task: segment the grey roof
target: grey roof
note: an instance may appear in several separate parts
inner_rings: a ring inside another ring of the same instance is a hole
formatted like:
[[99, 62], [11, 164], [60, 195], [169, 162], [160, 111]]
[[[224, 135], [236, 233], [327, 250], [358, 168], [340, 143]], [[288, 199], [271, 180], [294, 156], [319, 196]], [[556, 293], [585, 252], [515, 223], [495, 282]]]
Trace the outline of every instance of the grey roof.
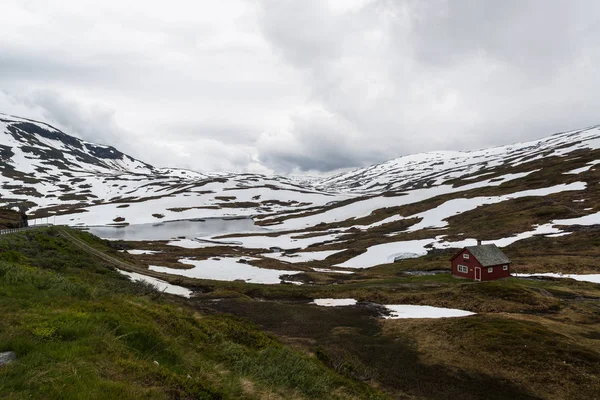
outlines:
[[502, 264], [507, 264], [511, 262], [509, 258], [494, 244], [486, 244], [488, 245], [468, 246], [466, 248], [484, 267], [497, 265]]

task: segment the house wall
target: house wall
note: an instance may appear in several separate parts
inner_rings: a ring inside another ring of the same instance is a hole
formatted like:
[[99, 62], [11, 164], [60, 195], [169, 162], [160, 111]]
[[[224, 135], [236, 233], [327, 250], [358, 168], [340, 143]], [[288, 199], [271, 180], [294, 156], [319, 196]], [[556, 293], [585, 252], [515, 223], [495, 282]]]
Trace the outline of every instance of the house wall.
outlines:
[[[498, 265], [491, 267], [484, 267], [482, 270], [482, 281], [486, 281], [498, 279], [505, 278], [510, 276], [510, 264], [503, 264], [508, 266], [508, 268], [505, 272], [503, 269], [503, 265]], [[492, 268], [492, 273], [488, 273], [488, 268]]]
[[[474, 267], [477, 266], [481, 266], [480, 264], [474, 257], [467, 249], [464, 249], [452, 259], [452, 275], [459, 278], [464, 278], [474, 280], [475, 276]], [[463, 273], [458, 271], [458, 265], [463, 265], [468, 267], [469, 269], [468, 273]], [[463, 254], [469, 254], [469, 260], [463, 258]]]
[[[508, 268], [505, 272], [503, 269], [503, 265], [492, 266], [492, 273], [488, 272], [490, 267], [483, 267], [479, 261], [466, 249], [464, 249], [451, 260], [452, 266], [452, 275], [458, 278], [461, 278], [475, 280], [475, 267], [481, 268], [481, 281], [487, 281], [509, 277], [510, 275], [510, 264], [508, 264]], [[467, 273], [458, 272], [458, 265], [463, 265], [468, 267], [469, 269]], [[464, 253], [469, 254], [469, 259], [464, 259], [463, 256]]]

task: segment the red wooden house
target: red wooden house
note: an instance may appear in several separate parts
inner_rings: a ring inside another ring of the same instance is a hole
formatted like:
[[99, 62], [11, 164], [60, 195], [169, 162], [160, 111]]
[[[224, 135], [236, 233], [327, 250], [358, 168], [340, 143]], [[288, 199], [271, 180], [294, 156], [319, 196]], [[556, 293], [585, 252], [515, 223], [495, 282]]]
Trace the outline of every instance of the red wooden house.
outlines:
[[488, 244], [486, 245], [469, 246], [464, 248], [451, 259], [452, 267], [452, 275], [458, 278], [463, 278], [478, 281], [486, 281], [509, 277], [511, 261], [495, 244]]

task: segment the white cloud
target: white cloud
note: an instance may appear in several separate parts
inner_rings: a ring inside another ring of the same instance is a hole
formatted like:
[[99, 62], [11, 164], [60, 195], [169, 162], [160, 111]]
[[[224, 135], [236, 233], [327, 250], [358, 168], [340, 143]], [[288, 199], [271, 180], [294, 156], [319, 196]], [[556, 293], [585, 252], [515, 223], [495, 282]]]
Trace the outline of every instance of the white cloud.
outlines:
[[476, 148], [526, 139], [598, 123], [599, 83], [595, 72], [600, 61], [599, 32], [595, 17], [599, 8], [595, 1], [549, 2], [538, 0], [481, 1], [347, 0], [225, 0], [221, 2], [174, 0], [167, 3], [106, 0], [74, 1], [4, 0], [0, 14], [0, 111], [45, 120], [88, 140], [109, 144], [155, 165], [180, 166], [200, 170], [272, 171], [325, 170], [372, 163], [418, 151]]

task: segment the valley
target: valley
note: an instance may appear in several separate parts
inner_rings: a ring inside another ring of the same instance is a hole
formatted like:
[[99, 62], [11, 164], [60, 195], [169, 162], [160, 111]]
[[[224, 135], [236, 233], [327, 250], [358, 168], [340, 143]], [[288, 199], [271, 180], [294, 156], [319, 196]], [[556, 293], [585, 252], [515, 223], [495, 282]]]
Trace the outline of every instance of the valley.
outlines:
[[[0, 394], [16, 393], [11, 399], [46, 393], [48, 398], [60, 398], [54, 387], [76, 388], [79, 381], [55, 366], [43, 373], [39, 358], [51, 357], [66, 369], [80, 357], [81, 369], [75, 373], [99, 391], [109, 387], [124, 398], [258, 398], [527, 399], [591, 399], [600, 391], [600, 127], [554, 134], [535, 141], [470, 152], [438, 152], [413, 155], [321, 179], [225, 173], [209, 174], [153, 167], [106, 146], [87, 143], [39, 122], [0, 114], [1, 184], [0, 201], [7, 211], [26, 206], [30, 221], [50, 221], [57, 225], [0, 237], [0, 284], [1, 311], [10, 317], [0, 325], [1, 351], [17, 351], [23, 362], [0, 371]], [[488, 282], [475, 282], [451, 276], [449, 259], [460, 249], [478, 242], [497, 245], [512, 260], [511, 278]], [[112, 359], [102, 361], [109, 372], [100, 373], [89, 349], [72, 349], [93, 337], [97, 346], [110, 345]], [[127, 337], [150, 331], [152, 335], [129, 344]], [[305, 381], [282, 379], [278, 368]], [[196, 351], [208, 351], [211, 359], [203, 361]], [[152, 371], [153, 359], [159, 359], [160, 373]], [[83, 320], [85, 329], [69, 325]], [[19, 289], [29, 297], [14, 297]], [[53, 310], [46, 316], [42, 303]], [[37, 374], [54, 378], [36, 380]]]

